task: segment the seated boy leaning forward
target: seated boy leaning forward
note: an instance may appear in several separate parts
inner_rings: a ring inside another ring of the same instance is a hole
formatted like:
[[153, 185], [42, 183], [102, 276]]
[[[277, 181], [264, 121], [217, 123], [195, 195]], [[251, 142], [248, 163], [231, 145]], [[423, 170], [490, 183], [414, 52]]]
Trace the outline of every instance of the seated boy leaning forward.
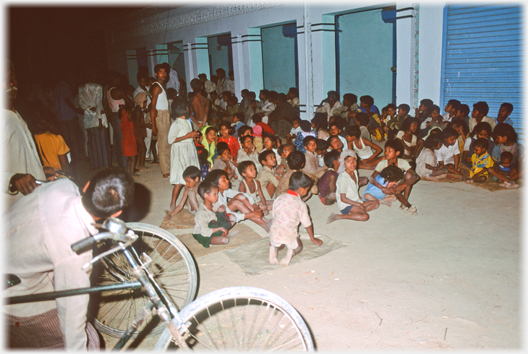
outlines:
[[185, 169], [183, 173], [183, 177], [186, 182], [184, 192], [179, 204], [175, 208], [175, 209], [166, 216], [164, 220], [168, 220], [178, 213], [185, 207], [186, 205], [189, 211], [196, 212], [199, 207], [197, 198], [198, 190], [201, 178], [201, 170], [195, 166], [190, 166]]
[[229, 233], [229, 230], [235, 222], [228, 220], [225, 212], [213, 212], [213, 204], [217, 202], [219, 189], [211, 181], [203, 181], [198, 188], [198, 192], [204, 201], [200, 206], [195, 216], [195, 225], [192, 236], [207, 249], [210, 244], [217, 245], [224, 245], [229, 243], [229, 238], [235, 235], [236, 232]]
[[311, 179], [301, 171], [292, 173], [289, 182], [289, 187], [287, 193], [279, 195], [273, 204], [273, 211], [274, 217], [270, 231], [270, 243], [269, 260], [271, 264], [279, 264], [277, 257], [277, 252], [285, 246], [287, 247], [287, 255], [280, 261], [280, 265], [287, 266], [293, 256], [299, 254], [303, 248], [302, 243], [298, 234], [298, 226], [300, 222], [305, 227], [312, 242], [320, 246], [324, 242], [314, 237], [313, 226], [308, 212], [308, 208], [301, 198], [307, 194], [313, 183]]
[[[402, 142], [398, 139], [388, 139], [385, 145], [385, 159], [379, 162], [370, 178], [370, 183], [371, 183], [382, 191], [386, 195], [395, 195], [397, 199], [401, 204], [400, 209], [412, 215], [417, 215], [417, 211], [416, 207], [411, 205], [408, 200], [413, 183], [414, 185], [419, 179], [419, 177], [407, 161], [397, 157], [402, 155], [404, 148]], [[400, 168], [404, 173], [404, 179], [395, 186], [389, 187], [384, 187], [376, 180], [376, 176], [386, 167], [391, 165]]]
[[340, 156], [340, 152], [334, 150], [325, 154], [324, 159], [325, 164], [328, 168], [328, 169], [318, 182], [319, 197], [321, 201], [325, 205], [331, 205], [336, 203], [336, 183], [338, 176], [337, 172], [339, 168], [340, 164], [339, 158]]
[[342, 152], [341, 158], [344, 162], [344, 166], [345, 170], [339, 176], [336, 183], [336, 195], [337, 203], [342, 215], [331, 214], [327, 220], [327, 224], [340, 219], [347, 219], [359, 221], [367, 221], [369, 218], [368, 212], [378, 208], [379, 206], [379, 201], [373, 200], [362, 201], [359, 195], [359, 176], [357, 170], [357, 154], [353, 151], [348, 149]]
[[[4, 290], [4, 296], [32, 295], [45, 292], [60, 291], [90, 286], [90, 276], [81, 267], [92, 259], [92, 250], [78, 255], [70, 249], [72, 244], [98, 232], [94, 225], [108, 217], [116, 217], [134, 200], [134, 181], [131, 175], [124, 171], [116, 169], [106, 169], [97, 173], [85, 186], [81, 195], [79, 189], [72, 181], [65, 179], [42, 185], [29, 194], [18, 200], [5, 215], [6, 234], [4, 239], [9, 250], [4, 269], [5, 273], [18, 275], [22, 283]], [[39, 349], [65, 349], [69, 351], [92, 350], [99, 349], [99, 339], [96, 331], [87, 321], [89, 298], [88, 294], [79, 296], [62, 297], [47, 301], [5, 305], [4, 309], [9, 339], [8, 348]]]
[[514, 166], [514, 157], [512, 153], [507, 151], [503, 151], [501, 155], [500, 161], [495, 162], [493, 168], [488, 170], [492, 176], [494, 181], [501, 182], [500, 186], [507, 188], [518, 188], [519, 186], [515, 181], [521, 177], [516, 166]]
[[[390, 165], [384, 168], [375, 178], [381, 186], [391, 189], [390, 188], [397, 185], [403, 179], [404, 175], [402, 170], [395, 166]], [[363, 199], [364, 201], [369, 200], [378, 200], [382, 204], [384, 204], [390, 207], [392, 206], [392, 202], [397, 200], [396, 195], [388, 195], [384, 194], [382, 190], [371, 183], [370, 182], [364, 192]]]

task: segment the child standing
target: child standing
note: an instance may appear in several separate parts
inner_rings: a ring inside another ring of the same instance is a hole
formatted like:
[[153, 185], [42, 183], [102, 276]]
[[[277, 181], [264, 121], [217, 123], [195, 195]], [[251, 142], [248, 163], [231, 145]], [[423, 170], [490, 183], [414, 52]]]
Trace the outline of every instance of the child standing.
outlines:
[[355, 151], [358, 157], [359, 161], [359, 168], [364, 169], [373, 170], [376, 166], [384, 157], [378, 157], [382, 151], [381, 147], [373, 143], [369, 140], [365, 138], [361, 137], [361, 132], [359, 126], [352, 126], [347, 129], [346, 137], [348, 148]]
[[[403, 171], [395, 166], [387, 166], [374, 179], [382, 186], [389, 189], [392, 187], [396, 187], [403, 178]], [[394, 194], [390, 195], [385, 194], [382, 190], [371, 183], [369, 183], [366, 188], [363, 197], [363, 201], [372, 200], [370, 201], [378, 200], [380, 204], [384, 204], [388, 206], [392, 206], [392, 202], [398, 200]]]
[[273, 204], [273, 213], [274, 217], [270, 231], [270, 243], [269, 260], [271, 264], [279, 264], [277, 257], [277, 249], [286, 245], [287, 249], [287, 255], [280, 261], [280, 265], [287, 266], [293, 256], [299, 254], [302, 250], [303, 246], [298, 233], [298, 226], [300, 222], [305, 227], [312, 242], [320, 246], [322, 241], [314, 237], [313, 226], [311, 222], [307, 207], [301, 198], [307, 194], [313, 182], [308, 176], [301, 172], [296, 172], [291, 175], [288, 187], [288, 191], [277, 198]]
[[271, 205], [271, 200], [268, 206], [268, 204], [262, 190], [260, 181], [255, 179], [257, 176], [256, 167], [252, 161], [243, 161], [239, 166], [239, 172], [242, 177], [241, 182], [239, 187], [239, 191], [252, 197], [256, 204], [252, 205], [255, 209], [260, 208], [265, 216], [269, 214], [269, 212]]
[[171, 118], [174, 120], [170, 127], [168, 134], [168, 141], [171, 146], [170, 181], [174, 186], [170, 206], [170, 211], [174, 210], [177, 198], [181, 189], [186, 183], [183, 177], [183, 173], [187, 167], [192, 166], [200, 168], [197, 151], [194, 145], [193, 139], [198, 136], [198, 133], [192, 129], [191, 121], [187, 118], [189, 114], [188, 104], [182, 97], [176, 97], [171, 106]]
[[61, 135], [52, 133], [51, 123], [41, 117], [35, 124], [30, 126], [44, 167], [52, 167], [64, 171], [70, 176], [72, 172], [68, 160], [67, 154], [70, 150], [66, 143]]
[[270, 150], [265, 150], [259, 154], [259, 161], [263, 167], [256, 177], [257, 181], [259, 181], [261, 186], [263, 185], [268, 194], [270, 198], [273, 198], [276, 188], [278, 185], [281, 178], [276, 172], [276, 167], [277, 163], [274, 152]]
[[135, 137], [134, 132], [134, 125], [132, 121], [132, 114], [131, 110], [123, 107], [119, 109], [119, 114], [121, 122], [120, 124], [122, 135], [121, 145], [122, 147], [123, 156], [127, 158], [127, 170], [130, 174], [134, 176], [139, 176], [136, 174], [134, 174], [134, 169], [137, 156], [137, 146]]
[[379, 201], [375, 200], [370, 200], [362, 202], [359, 195], [359, 176], [356, 168], [357, 166], [356, 153], [347, 149], [341, 157], [344, 159], [345, 171], [339, 175], [336, 184], [336, 197], [337, 203], [342, 215], [331, 214], [327, 220], [327, 224], [340, 219], [347, 219], [359, 221], [367, 221], [369, 218], [368, 212], [379, 207]]
[[224, 245], [229, 243], [229, 238], [234, 236], [234, 233], [228, 236], [229, 230], [232, 226], [232, 222], [228, 221], [224, 212], [213, 212], [213, 204], [217, 202], [219, 190], [212, 182], [204, 182], [198, 187], [198, 191], [204, 202], [200, 206], [195, 216], [195, 226], [193, 232], [193, 237], [206, 248], [209, 248], [209, 244], [218, 245]]
[[321, 201], [324, 205], [333, 205], [336, 201], [336, 183], [338, 176], [337, 170], [339, 169], [340, 163], [339, 159], [340, 153], [336, 151], [333, 151], [326, 153], [324, 158], [325, 164], [328, 168], [328, 169], [318, 182], [319, 197]]
[[138, 155], [135, 168], [142, 171], [149, 170], [145, 165], [146, 153], [146, 148], [145, 139], [147, 136], [147, 132], [146, 128], [151, 128], [153, 124], [145, 123], [145, 118], [144, 111], [147, 106], [147, 97], [146, 92], [140, 91], [134, 98], [136, 105], [132, 113], [132, 118], [134, 125], [134, 132], [136, 140]]
[[197, 198], [198, 192], [198, 186], [200, 185], [201, 177], [201, 173], [200, 169], [195, 166], [189, 166], [183, 172], [182, 176], [185, 181], [185, 186], [184, 193], [179, 203], [174, 210], [169, 213], [165, 218], [165, 220], [169, 220], [173, 216], [180, 212], [184, 206], [187, 206], [188, 210], [192, 212], [196, 212], [199, 206]]
[[[381, 189], [383, 193], [389, 195], [393, 193], [401, 204], [399, 209], [412, 215], [417, 215], [417, 208], [411, 205], [408, 201], [412, 186], [414, 184], [420, 179], [407, 161], [398, 157], [403, 153], [403, 145], [399, 139], [388, 139], [385, 145], [385, 159], [379, 162], [370, 178], [370, 183]], [[388, 188], [383, 186], [377, 182], [376, 177], [383, 169], [390, 165], [396, 166], [404, 172], [404, 178], [398, 185]]]

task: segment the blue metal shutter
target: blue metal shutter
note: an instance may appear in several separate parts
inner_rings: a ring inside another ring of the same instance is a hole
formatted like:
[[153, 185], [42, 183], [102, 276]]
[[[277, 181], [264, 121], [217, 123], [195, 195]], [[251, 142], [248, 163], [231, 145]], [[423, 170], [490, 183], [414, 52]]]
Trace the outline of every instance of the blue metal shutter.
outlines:
[[488, 117], [496, 118], [501, 104], [507, 102], [513, 104], [514, 109], [510, 117], [513, 121], [516, 130], [521, 136], [523, 127], [522, 120], [522, 85], [523, 69], [522, 6], [474, 6], [467, 5], [461, 6], [447, 5], [444, 20], [443, 64], [442, 72], [441, 111], [450, 99], [456, 99], [473, 109], [473, 104], [479, 101], [486, 101], [489, 107]]

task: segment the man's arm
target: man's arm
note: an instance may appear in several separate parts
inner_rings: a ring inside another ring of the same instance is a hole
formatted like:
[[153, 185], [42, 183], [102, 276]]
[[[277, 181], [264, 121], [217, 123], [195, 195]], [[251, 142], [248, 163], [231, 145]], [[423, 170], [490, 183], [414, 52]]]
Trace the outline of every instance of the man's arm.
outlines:
[[157, 85], [152, 85], [151, 92], [152, 97], [151, 104], [150, 115], [152, 126], [152, 133], [153, 135], [157, 135], [157, 129], [156, 122], [157, 112], [156, 107], [158, 98], [161, 91], [161, 88]]

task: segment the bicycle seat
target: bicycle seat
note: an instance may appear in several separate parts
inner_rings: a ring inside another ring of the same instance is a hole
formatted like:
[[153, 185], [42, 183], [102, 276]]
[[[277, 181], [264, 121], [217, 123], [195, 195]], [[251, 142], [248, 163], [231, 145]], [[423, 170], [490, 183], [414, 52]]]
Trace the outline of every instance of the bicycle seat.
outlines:
[[7, 285], [4, 289], [4, 290], [8, 288], [16, 285], [21, 283], [21, 281], [19, 277], [14, 274], [7, 274]]

